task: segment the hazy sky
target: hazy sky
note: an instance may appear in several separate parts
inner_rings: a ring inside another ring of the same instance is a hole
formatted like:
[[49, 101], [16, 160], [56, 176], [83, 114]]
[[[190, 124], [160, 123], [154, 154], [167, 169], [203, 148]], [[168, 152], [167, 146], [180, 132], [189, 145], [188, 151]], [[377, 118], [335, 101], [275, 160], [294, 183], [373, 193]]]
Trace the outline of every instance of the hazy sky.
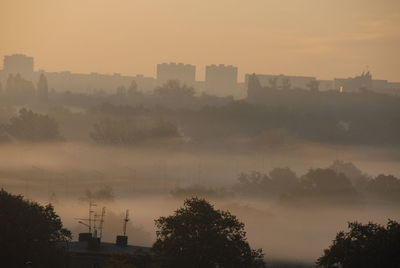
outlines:
[[202, 80], [204, 64], [233, 64], [239, 67], [240, 76], [247, 72], [316, 76], [323, 79], [352, 76], [359, 73], [368, 66], [376, 78], [400, 81], [400, 0], [0, 0], [0, 57], [14, 53], [23, 53], [35, 57], [36, 68], [51, 71], [89, 72], [155, 75], [156, 63], [174, 61], [198, 65], [198, 78]]

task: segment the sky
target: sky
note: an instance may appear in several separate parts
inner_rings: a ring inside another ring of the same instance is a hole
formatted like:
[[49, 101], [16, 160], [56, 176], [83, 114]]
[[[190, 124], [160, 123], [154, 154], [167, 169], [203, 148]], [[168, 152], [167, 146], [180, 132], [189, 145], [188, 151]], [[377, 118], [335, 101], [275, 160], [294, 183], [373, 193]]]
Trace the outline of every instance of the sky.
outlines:
[[243, 73], [259, 73], [316, 76], [320, 79], [355, 76], [368, 68], [372, 73], [374, 78], [400, 81], [400, 0], [394, 0], [0, 0], [0, 57], [16, 53], [26, 54], [35, 58], [35, 68], [50, 71], [117, 73], [128, 75], [140, 74], [155, 76], [156, 64], [163, 62], [182, 62], [197, 65], [198, 80], [204, 79], [204, 66], [210, 64], [231, 64], [239, 67], [239, 80], [243, 80]]

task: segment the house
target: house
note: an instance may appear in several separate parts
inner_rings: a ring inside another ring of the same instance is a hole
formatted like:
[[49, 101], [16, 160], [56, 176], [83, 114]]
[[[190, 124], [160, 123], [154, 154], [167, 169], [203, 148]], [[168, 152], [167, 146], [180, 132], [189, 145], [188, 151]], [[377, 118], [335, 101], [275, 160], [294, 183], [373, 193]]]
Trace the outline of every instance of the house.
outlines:
[[117, 236], [116, 243], [101, 242], [100, 237], [93, 237], [91, 233], [79, 233], [79, 241], [66, 242], [59, 245], [66, 250], [67, 254], [66, 267], [71, 268], [104, 268], [108, 260], [114, 256], [121, 255], [143, 253], [150, 253], [151, 248], [147, 247], [128, 245], [128, 236]]

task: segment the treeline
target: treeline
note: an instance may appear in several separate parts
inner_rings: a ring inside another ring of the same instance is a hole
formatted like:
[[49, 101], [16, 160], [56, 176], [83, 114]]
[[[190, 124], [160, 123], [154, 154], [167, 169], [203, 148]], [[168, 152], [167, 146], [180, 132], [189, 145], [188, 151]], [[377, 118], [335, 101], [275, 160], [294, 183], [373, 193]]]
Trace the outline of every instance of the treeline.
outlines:
[[337, 96], [336, 93], [316, 93], [326, 95], [315, 99], [311, 103], [307, 98], [309, 91], [304, 98], [308, 100], [303, 102], [288, 98], [286, 102], [280, 102], [274, 103], [273, 97], [268, 104], [252, 104], [245, 101], [233, 101], [224, 105], [206, 105], [199, 109], [179, 108], [171, 108], [159, 106], [155, 107], [121, 105], [121, 106], [111, 104], [98, 106], [101, 113], [117, 116], [151, 115], [157, 117], [162, 117], [176, 124], [191, 140], [201, 143], [214, 142], [225, 142], [231, 140], [246, 138], [249, 143], [276, 143], [280, 140], [284, 143], [290, 140], [302, 140], [333, 144], [340, 144], [386, 146], [400, 145], [400, 98], [370, 93], [350, 94]]
[[12, 117], [9, 121], [9, 123], [0, 124], [0, 142], [10, 142], [14, 140], [20, 141], [37, 142], [60, 140], [62, 139], [61, 135], [60, 135], [57, 122], [52, 118], [46, 115], [38, 114], [26, 109], [21, 109], [18, 116]]
[[327, 168], [322, 168], [310, 169], [306, 174], [299, 176], [289, 168], [274, 168], [268, 173], [263, 173], [255, 171], [248, 173], [241, 173], [236, 182], [230, 188], [215, 188], [198, 185], [192, 185], [184, 187], [178, 187], [171, 192], [172, 196], [179, 198], [186, 196], [201, 196], [218, 199], [223, 198], [233, 198], [242, 196], [260, 199], [275, 201], [281, 205], [294, 206], [336, 205], [340, 206], [345, 205], [361, 205], [367, 202], [377, 202], [398, 203], [400, 200], [400, 179], [392, 175], [379, 174], [375, 178], [364, 173], [351, 163], [347, 163], [342, 161], [336, 161]]
[[[87, 120], [84, 120], [84, 130], [89, 131], [85, 134], [93, 141], [99, 144], [122, 145], [138, 145], [146, 141], [174, 140], [178, 143], [181, 137], [177, 126], [159, 117], [141, 115], [139, 116], [133, 115], [115, 116], [111, 113], [104, 113], [100, 110], [93, 109], [87, 114], [82, 114], [83, 117], [88, 116]], [[37, 142], [60, 141], [65, 139], [61, 135], [58, 122], [51, 116], [39, 113], [24, 108], [19, 110], [18, 114], [13, 116], [9, 114], [10, 118], [0, 125], [0, 142], [4, 143], [16, 141], [27, 142]], [[78, 123], [82, 123], [82, 118], [78, 118], [66, 109], [54, 109], [51, 113], [58, 115], [68, 120], [72, 117]], [[75, 122], [71, 122], [73, 127]]]
[[73, 88], [69, 91], [58, 91], [54, 88], [49, 89], [46, 77], [42, 73], [36, 87], [33, 82], [25, 79], [20, 75], [10, 75], [7, 80], [4, 87], [0, 84], [0, 103], [4, 105], [62, 105], [79, 107], [85, 109], [106, 102], [112, 103], [116, 105], [144, 105], [148, 107], [161, 106], [172, 108], [181, 108], [198, 109], [205, 105], [223, 105], [233, 100], [233, 97], [219, 97], [203, 93], [197, 95], [194, 88], [181, 83], [175, 80], [171, 80], [149, 92], [143, 92], [138, 89], [135, 81], [132, 81], [129, 87], [120, 86], [112, 93], [99, 89], [94, 89], [86, 93], [81, 93], [73, 92]]
[[[400, 97], [369, 92], [353, 93], [324, 92], [300, 90], [266, 90], [264, 96], [256, 101], [252, 99], [237, 101], [227, 98], [219, 98], [203, 95], [199, 96], [195, 95], [193, 89], [175, 81], [171, 81], [151, 92], [145, 94], [133, 89], [120, 89], [113, 95], [89, 95], [68, 93], [50, 93], [47, 101], [30, 105], [37, 111], [43, 111], [56, 119], [67, 139], [70, 133], [80, 133], [80, 137], [89, 138], [88, 133], [97, 131], [92, 128], [96, 123], [98, 131], [103, 126], [116, 124], [115, 130], [128, 135], [141, 136], [132, 124], [144, 125], [140, 118], [145, 117], [151, 121], [162, 121], [171, 123], [188, 140], [202, 144], [234, 143], [239, 139], [255, 149], [264, 148], [264, 145], [286, 144], [295, 141], [305, 141], [334, 144], [385, 146], [400, 146]], [[130, 118], [128, 123], [115, 122], [122, 118]], [[146, 136], [153, 136], [153, 131], [144, 130]], [[130, 144], [130, 140], [142, 141], [138, 139], [129, 137], [124, 139]], [[112, 118], [113, 122], [105, 122], [103, 118]], [[117, 138], [110, 138], [110, 143], [114, 143]], [[111, 132], [108, 134], [117, 136], [121, 134]], [[79, 107], [79, 112], [69, 110]], [[122, 131], [121, 126], [126, 124], [126, 129]], [[158, 139], [158, 133], [153, 137]], [[162, 123], [164, 129], [167, 124]]]

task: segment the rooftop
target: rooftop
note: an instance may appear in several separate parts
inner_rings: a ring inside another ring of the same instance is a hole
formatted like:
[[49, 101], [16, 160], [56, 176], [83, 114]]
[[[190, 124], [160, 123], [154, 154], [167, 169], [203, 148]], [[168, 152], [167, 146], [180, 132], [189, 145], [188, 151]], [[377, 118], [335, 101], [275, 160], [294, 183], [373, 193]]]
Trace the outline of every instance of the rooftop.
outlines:
[[131, 254], [137, 251], [150, 252], [150, 248], [148, 247], [128, 245], [129, 246], [123, 247], [117, 246], [115, 243], [101, 242], [100, 247], [98, 250], [89, 250], [87, 245], [87, 241], [73, 241], [67, 243], [67, 250], [69, 253], [73, 253], [98, 254], [106, 255], [117, 254]]

